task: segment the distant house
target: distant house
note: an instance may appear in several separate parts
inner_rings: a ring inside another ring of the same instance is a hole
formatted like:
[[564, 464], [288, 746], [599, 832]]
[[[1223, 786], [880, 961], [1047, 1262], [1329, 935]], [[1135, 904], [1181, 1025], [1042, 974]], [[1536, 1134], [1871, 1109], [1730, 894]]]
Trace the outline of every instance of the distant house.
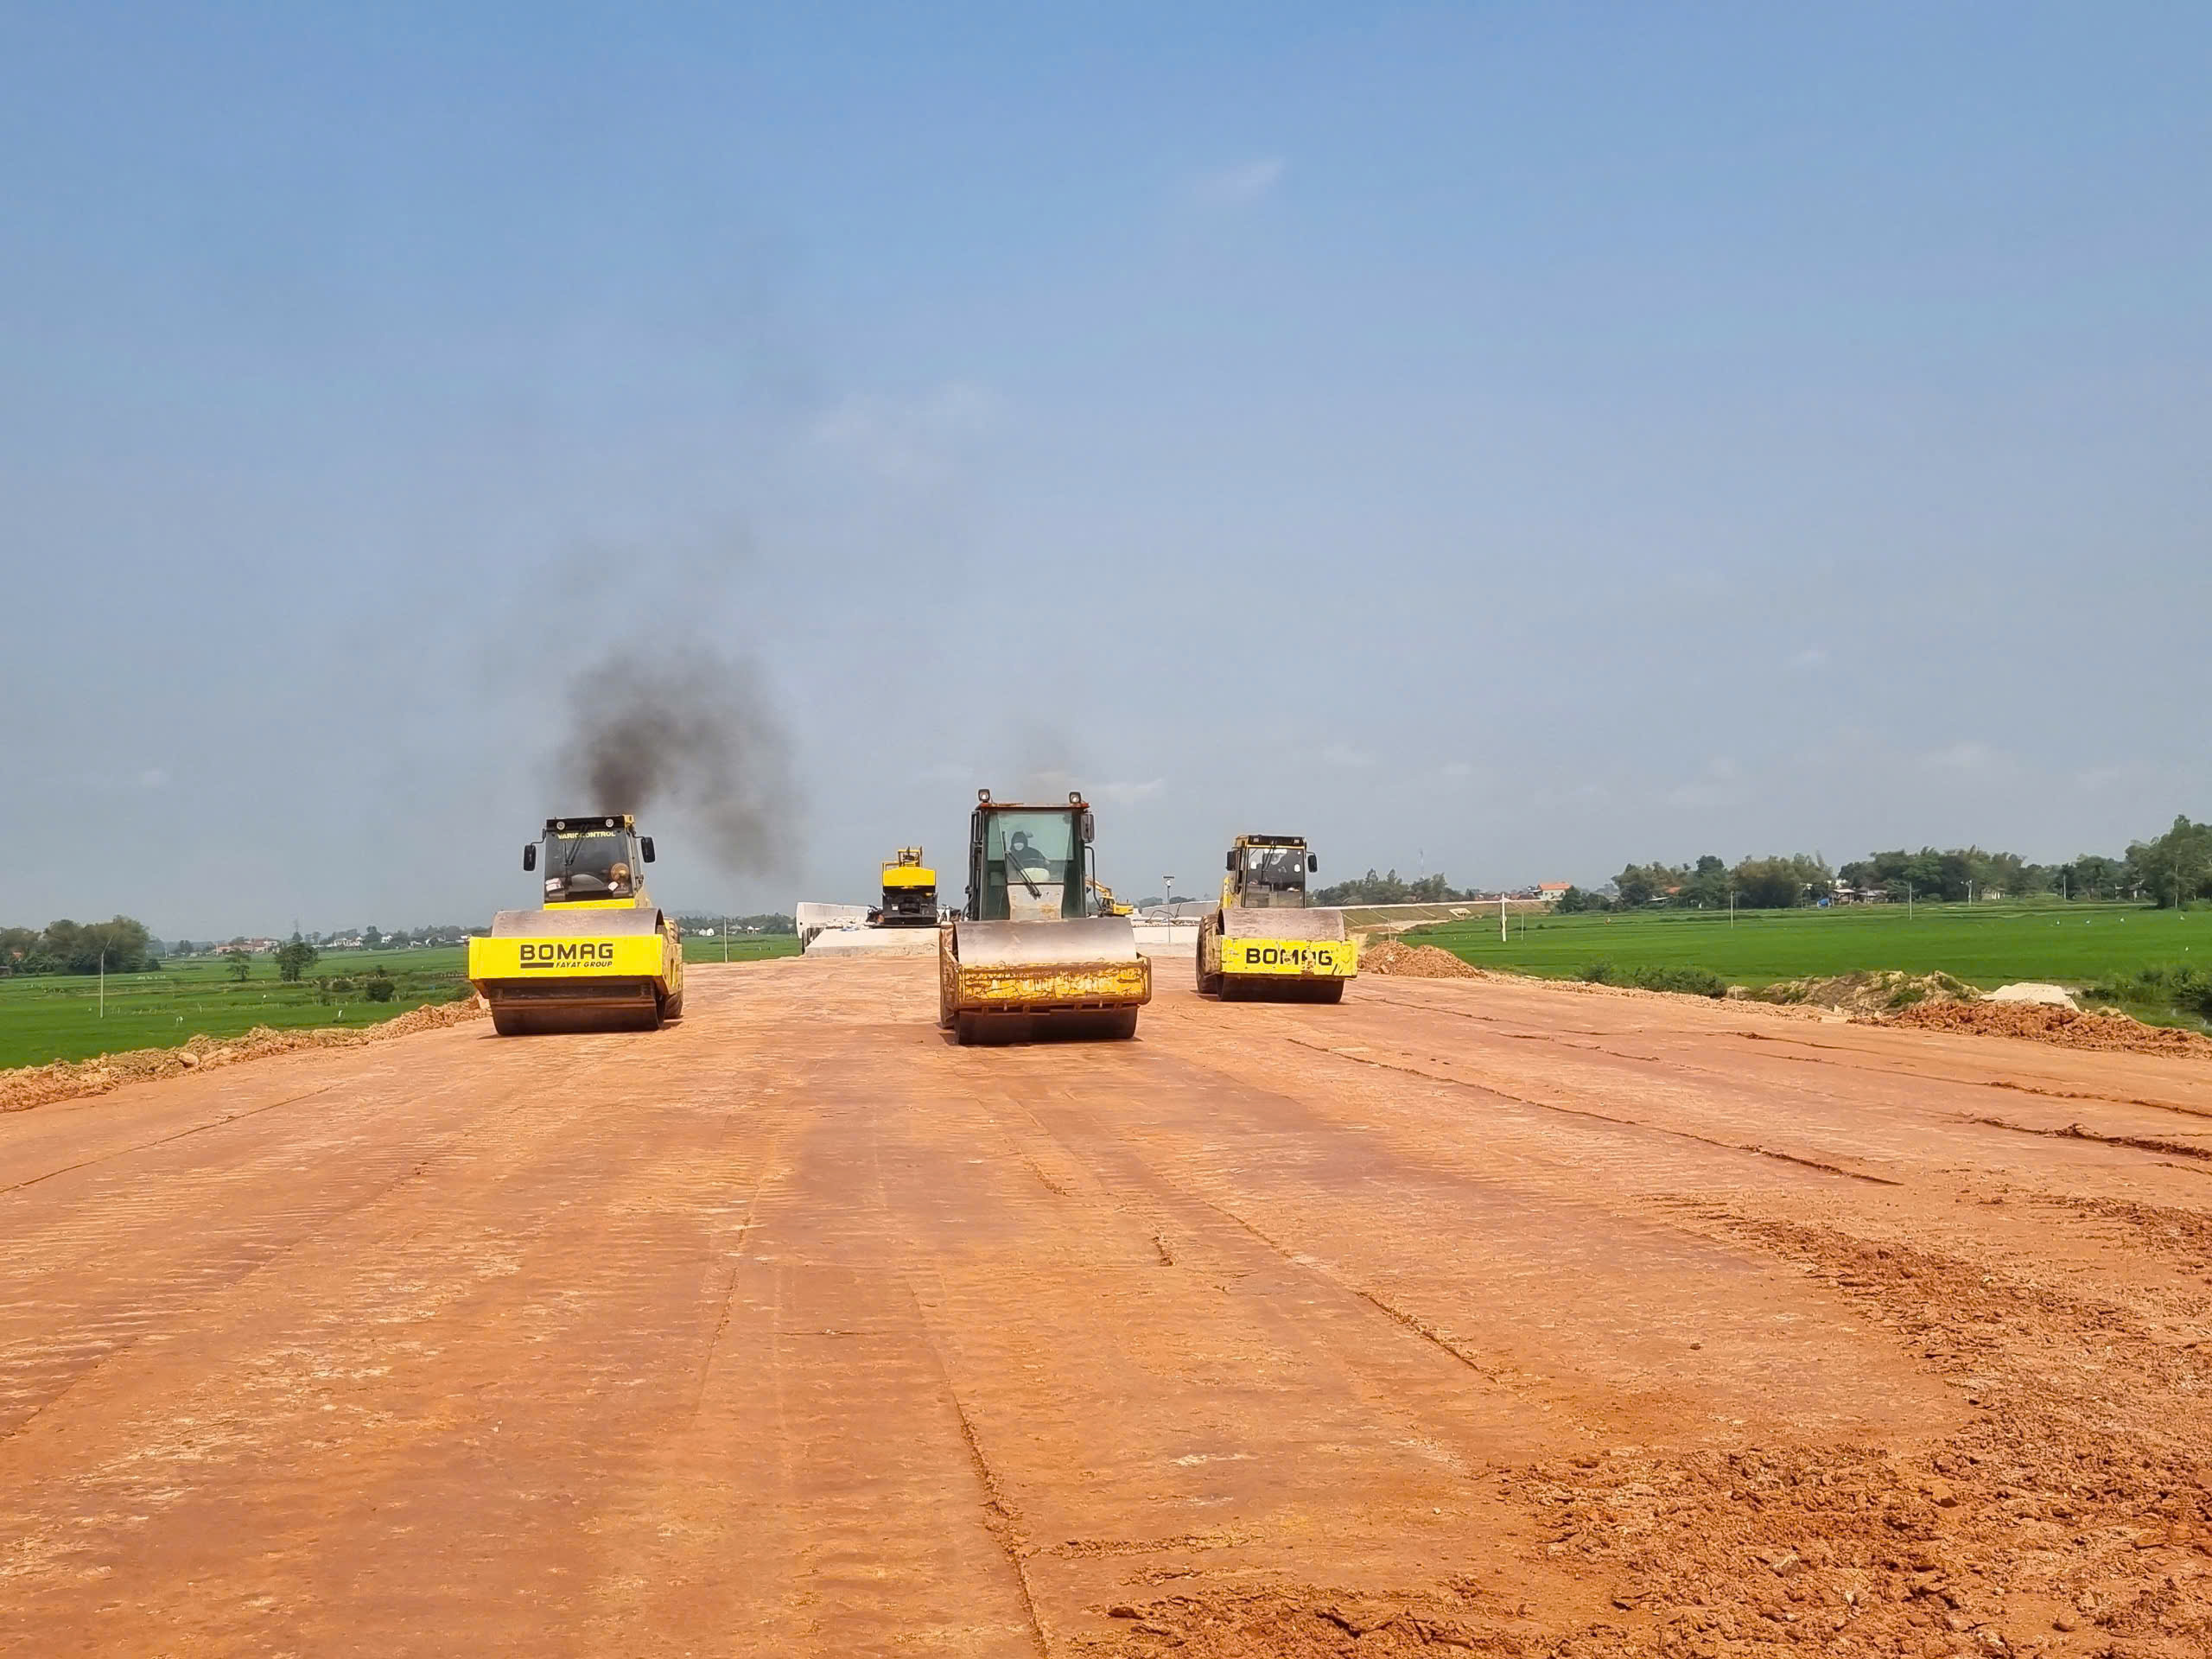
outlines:
[[1544, 882], [1537, 884], [1536, 895], [1542, 902], [1554, 903], [1560, 901], [1569, 889], [1572, 884], [1564, 882]]

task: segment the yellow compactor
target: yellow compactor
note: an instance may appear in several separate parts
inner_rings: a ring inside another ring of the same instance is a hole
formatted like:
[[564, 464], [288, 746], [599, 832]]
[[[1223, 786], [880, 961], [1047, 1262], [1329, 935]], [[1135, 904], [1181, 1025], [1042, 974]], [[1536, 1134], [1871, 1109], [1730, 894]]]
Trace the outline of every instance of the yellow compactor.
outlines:
[[1131, 1038], [1152, 989], [1151, 963], [1137, 952], [1133, 926], [1127, 916], [1087, 915], [1092, 874], [1093, 814], [1078, 792], [1052, 805], [995, 802], [984, 789], [972, 814], [968, 891], [963, 912], [939, 930], [939, 1024], [963, 1044], [1025, 1041], [1052, 1037]]
[[543, 871], [543, 908], [497, 912], [489, 937], [469, 940], [467, 975], [490, 1006], [495, 1030], [502, 1035], [564, 1031], [655, 1028], [683, 1014], [683, 963], [678, 924], [658, 910], [645, 888], [641, 867], [655, 859], [652, 839], [639, 836], [631, 814], [547, 819], [543, 841], [524, 845], [524, 871]]
[[1196, 963], [1199, 992], [1229, 1000], [1339, 1001], [1345, 984], [1357, 975], [1357, 945], [1348, 935], [1342, 910], [1307, 906], [1306, 877], [1319, 867], [1302, 836], [1239, 835], [1228, 855], [1221, 904], [1201, 919]]

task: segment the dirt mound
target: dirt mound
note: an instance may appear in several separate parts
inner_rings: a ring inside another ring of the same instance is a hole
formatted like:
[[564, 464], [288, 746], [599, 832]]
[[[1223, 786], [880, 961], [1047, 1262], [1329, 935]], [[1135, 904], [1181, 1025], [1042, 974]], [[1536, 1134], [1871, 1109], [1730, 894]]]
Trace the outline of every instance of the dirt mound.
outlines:
[[1440, 946], [1408, 944], [1395, 938], [1378, 938], [1363, 944], [1357, 964], [1361, 972], [1386, 976], [1441, 978], [1484, 978], [1489, 976]]
[[1965, 983], [1942, 973], [1916, 974], [1890, 970], [1857, 972], [1838, 976], [1779, 981], [1758, 989], [1743, 992], [1739, 999], [1777, 1004], [1815, 1007], [1860, 1017], [1878, 1016], [1926, 1004], [1955, 1004], [1972, 1001], [1978, 994]]
[[0, 1071], [0, 1112], [21, 1110], [60, 1100], [104, 1093], [129, 1084], [174, 1077], [193, 1071], [232, 1065], [302, 1049], [353, 1046], [447, 1027], [483, 1016], [487, 1011], [480, 999], [473, 996], [455, 1002], [424, 1006], [373, 1026], [359, 1028], [283, 1032], [256, 1026], [239, 1037], [223, 1041], [196, 1035], [180, 1047], [130, 1051], [87, 1060]]
[[[1518, 1619], [1518, 1596], [1502, 1601], [1470, 1584], [1459, 1597], [1377, 1598], [1288, 1587], [1205, 1597], [1181, 1596], [1110, 1609], [1112, 1618], [1126, 1621], [1123, 1651], [1133, 1655], [1174, 1653], [1178, 1659], [1335, 1659], [1335, 1656], [1400, 1656], [1459, 1653], [1533, 1654], [1556, 1650], [1548, 1643], [1524, 1643], [1540, 1630]], [[1626, 1630], [1600, 1624], [1591, 1637], [1627, 1637]], [[1615, 1647], [1592, 1645], [1589, 1652], [1611, 1654]]]
[[1929, 1030], [2025, 1038], [2077, 1048], [2212, 1059], [2212, 1038], [2183, 1029], [2146, 1026], [2123, 1014], [2108, 1012], [2078, 1012], [2071, 1008], [2037, 1003], [1924, 1003], [1872, 1022]]

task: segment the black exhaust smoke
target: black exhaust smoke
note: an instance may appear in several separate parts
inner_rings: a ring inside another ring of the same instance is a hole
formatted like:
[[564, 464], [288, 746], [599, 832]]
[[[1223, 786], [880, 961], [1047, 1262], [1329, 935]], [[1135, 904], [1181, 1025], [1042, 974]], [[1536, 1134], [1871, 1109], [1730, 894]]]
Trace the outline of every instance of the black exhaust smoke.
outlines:
[[560, 757], [567, 785], [582, 790], [594, 811], [648, 813], [665, 806], [703, 837], [707, 853], [726, 870], [737, 874], [774, 874], [789, 868], [795, 813], [787, 736], [753, 665], [746, 659], [726, 658], [703, 643], [641, 639], [620, 645], [571, 680], [568, 691], [572, 730]]

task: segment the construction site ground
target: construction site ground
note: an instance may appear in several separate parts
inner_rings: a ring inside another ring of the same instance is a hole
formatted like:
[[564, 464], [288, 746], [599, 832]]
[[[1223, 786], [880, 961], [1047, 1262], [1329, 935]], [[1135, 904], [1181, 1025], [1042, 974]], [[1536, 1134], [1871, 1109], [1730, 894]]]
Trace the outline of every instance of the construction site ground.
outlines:
[[662, 1033], [498, 1039], [485, 1022], [177, 1077], [0, 1116], [0, 1653], [1131, 1656], [2212, 1653], [2212, 1064], [1825, 1020], [1804, 1011], [1500, 980], [1361, 979], [1338, 1007], [1205, 1002], [1171, 960], [1135, 1043], [963, 1050], [935, 1030], [932, 964], [899, 958], [692, 966], [684, 1021]]

